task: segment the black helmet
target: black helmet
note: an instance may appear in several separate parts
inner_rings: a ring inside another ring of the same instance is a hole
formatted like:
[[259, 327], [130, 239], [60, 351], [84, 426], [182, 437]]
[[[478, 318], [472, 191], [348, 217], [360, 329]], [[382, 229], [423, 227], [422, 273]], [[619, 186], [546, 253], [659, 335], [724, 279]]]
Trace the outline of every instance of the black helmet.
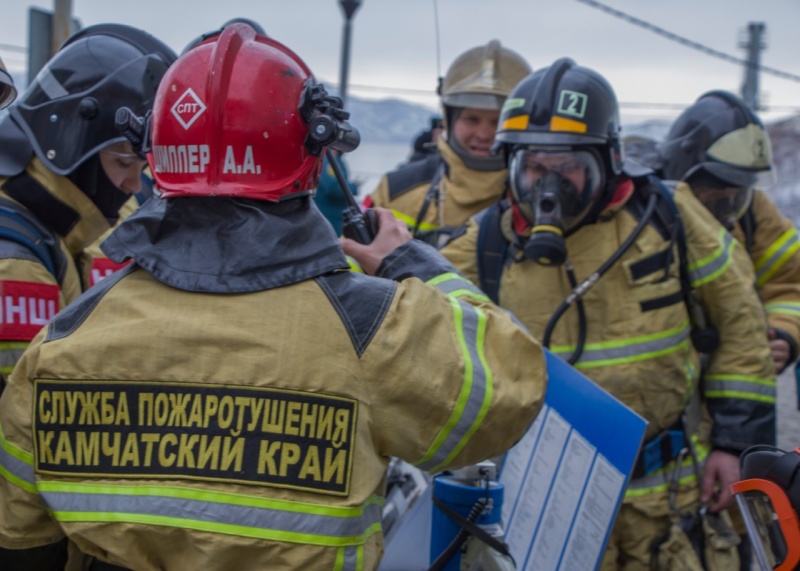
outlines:
[[694, 174], [703, 170], [733, 186], [752, 187], [767, 175], [767, 181], [772, 174], [772, 156], [769, 138], [761, 121], [742, 99], [731, 93], [717, 90], [705, 93], [676, 119], [661, 147], [665, 178], [672, 180], [687, 180]]
[[551, 65], [526, 77], [510, 93], [500, 116], [496, 142], [506, 154], [516, 146], [529, 146], [591, 147], [599, 150], [609, 174], [618, 175], [622, 170], [619, 111], [615, 93], [610, 85], [601, 75], [590, 69], [579, 66], [570, 58], [561, 58]]
[[[551, 65], [526, 77], [512, 90], [501, 112], [495, 146], [505, 155], [509, 170], [512, 196], [519, 209], [532, 225], [536, 240], [527, 242], [531, 247], [548, 239], [549, 255], [531, 254], [534, 259], [555, 263], [564, 259], [563, 243], [549, 234], [567, 235], [592, 218], [601, 208], [611, 181], [622, 172], [619, 113], [615, 94], [606, 80], [594, 71], [577, 65], [571, 59], [561, 58]], [[554, 252], [557, 241], [559, 252]]]
[[712, 91], [703, 95], [677, 118], [660, 149], [664, 178], [688, 182], [697, 196], [723, 225], [730, 228], [745, 212], [752, 198], [754, 187], [768, 185], [774, 181], [770, 140], [761, 121], [742, 99], [727, 91]]
[[141, 117], [151, 109], [158, 84], [176, 55], [169, 47], [145, 32], [128, 26], [116, 24], [101, 24], [83, 29], [72, 36], [45, 65], [25, 92], [9, 110], [13, 125], [7, 118], [0, 127], [0, 141], [27, 139], [27, 153], [15, 152], [18, 164], [11, 158], [0, 159], [0, 175], [15, 175], [24, 168], [33, 153], [51, 170], [60, 175], [67, 175], [102, 148], [125, 139], [114, 126], [115, 112], [124, 105]]

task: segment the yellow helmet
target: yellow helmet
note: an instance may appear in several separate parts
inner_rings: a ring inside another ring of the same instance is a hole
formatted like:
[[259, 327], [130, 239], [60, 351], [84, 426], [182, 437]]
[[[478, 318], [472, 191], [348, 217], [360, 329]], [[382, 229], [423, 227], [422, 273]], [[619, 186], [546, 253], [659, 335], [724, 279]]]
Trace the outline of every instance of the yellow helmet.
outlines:
[[516, 85], [531, 72], [531, 68], [524, 58], [512, 50], [502, 47], [498, 40], [492, 40], [486, 45], [470, 49], [458, 56], [449, 68], [446, 74], [440, 81], [438, 92], [445, 107], [492, 109], [500, 110], [507, 96]]
[[8, 73], [2, 59], [0, 59], [0, 109], [1, 109], [7, 106], [15, 99], [17, 94], [12, 78]]

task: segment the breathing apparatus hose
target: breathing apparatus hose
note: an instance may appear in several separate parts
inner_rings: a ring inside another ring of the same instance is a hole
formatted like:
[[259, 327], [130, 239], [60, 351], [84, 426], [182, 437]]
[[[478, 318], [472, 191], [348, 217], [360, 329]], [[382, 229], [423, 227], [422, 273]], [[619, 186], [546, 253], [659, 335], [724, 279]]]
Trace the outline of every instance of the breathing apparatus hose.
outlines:
[[651, 219], [655, 211], [656, 204], [660, 197], [658, 192], [651, 192], [644, 212], [636, 227], [616, 251], [602, 264], [600, 268], [583, 281], [580, 285], [576, 285], [576, 280], [572, 266], [568, 261], [565, 265], [570, 282], [573, 289], [569, 296], [563, 301], [550, 318], [546, 326], [542, 342], [544, 346], [549, 348], [552, 334], [557, 323], [571, 305], [576, 303], [579, 314], [579, 338], [576, 348], [567, 360], [570, 365], [574, 364], [580, 357], [583, 351], [586, 337], [586, 318], [582, 298], [594, 285], [620, 258], [634, 243]]
[[[466, 530], [461, 529], [445, 549], [429, 567], [428, 571], [441, 571], [466, 542], [470, 535]], [[483, 512], [487, 504], [486, 498], [479, 498], [472, 507], [466, 518], [467, 522], [475, 522]]]

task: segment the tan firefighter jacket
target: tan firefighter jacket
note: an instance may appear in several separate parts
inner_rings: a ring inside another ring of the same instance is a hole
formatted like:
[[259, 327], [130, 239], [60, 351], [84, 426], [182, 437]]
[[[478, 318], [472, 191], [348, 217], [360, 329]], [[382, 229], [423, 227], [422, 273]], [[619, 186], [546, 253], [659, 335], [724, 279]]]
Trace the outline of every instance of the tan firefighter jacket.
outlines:
[[411, 241], [388, 256], [376, 278], [350, 272], [334, 232], [308, 198], [272, 205], [251, 200], [193, 198], [148, 201], [104, 242], [103, 249], [116, 262], [131, 256], [135, 263], [105, 279], [57, 317], [33, 342], [19, 363], [0, 402], [0, 546], [18, 549], [46, 545], [66, 535], [87, 553], [135, 570], [376, 569], [382, 552], [381, 509], [388, 458], [397, 456], [429, 471], [470, 464], [503, 452], [519, 439], [540, 409], [547, 380], [540, 345], [429, 246]]
[[788, 341], [791, 347], [790, 363], [797, 357], [800, 340], [800, 239], [794, 224], [782, 215], [775, 204], [764, 191], [758, 190], [754, 194], [752, 205], [749, 212], [739, 221], [733, 232], [734, 237], [746, 247], [755, 268], [758, 291], [765, 305], [769, 327], [777, 329], [781, 337]]
[[506, 187], [507, 170], [493, 171], [477, 171], [466, 166], [461, 158], [455, 153], [443, 138], [437, 142], [439, 153], [423, 160], [407, 164], [384, 176], [376, 189], [364, 203], [369, 207], [391, 208], [397, 218], [406, 222], [413, 234], [416, 229], [419, 237], [426, 236], [425, 240], [437, 245], [439, 235], [445, 237], [468, 220], [473, 215], [494, 203], [503, 193]]
[[[647, 225], [635, 243], [583, 297], [587, 322], [585, 347], [576, 367], [648, 421], [647, 440], [677, 422], [699, 384], [701, 360], [691, 341], [687, 305], [682, 301], [678, 263], [665, 263], [670, 244], [653, 225]], [[679, 183], [674, 199], [685, 228], [689, 276], [708, 319], [720, 331], [720, 347], [710, 356], [704, 378], [704, 401], [713, 422], [710, 434], [695, 434], [702, 462], [710, 445], [728, 451], [740, 451], [754, 443], [774, 443], [775, 383], [763, 309], [753, 287], [753, 275], [749, 264], [734, 264], [732, 252], [739, 245], [699, 203], [686, 185]], [[500, 279], [499, 304], [513, 313], [540, 340], [551, 316], [572, 290], [564, 267], [546, 267], [525, 259], [522, 252], [513, 248]], [[567, 252], [579, 283], [595, 272], [618, 248], [631, 233], [639, 220], [631, 211], [640, 198], [638, 187], [627, 206], [608, 220], [586, 225], [566, 239]], [[476, 248], [480, 217], [471, 219], [465, 233], [448, 244], [442, 252], [466, 277], [478, 283]], [[577, 307], [573, 303], [554, 328], [550, 350], [566, 359], [574, 352], [579, 339]], [[631, 483], [627, 497], [652, 496], [666, 511], [666, 492], [673, 465]], [[694, 469], [688, 458], [678, 475], [687, 485], [694, 480]], [[678, 259], [678, 247], [672, 246], [671, 261]]]
[[4, 229], [0, 241], [0, 281], [3, 285], [0, 321], [0, 371], [6, 379], [23, 351], [39, 330], [62, 308], [73, 301], [81, 292], [81, 281], [73, 257], [101, 235], [110, 225], [91, 200], [68, 179], [49, 170], [37, 158], [33, 158], [23, 172], [13, 177], [0, 177], [0, 207], [3, 215], [0, 219], [0, 228]]

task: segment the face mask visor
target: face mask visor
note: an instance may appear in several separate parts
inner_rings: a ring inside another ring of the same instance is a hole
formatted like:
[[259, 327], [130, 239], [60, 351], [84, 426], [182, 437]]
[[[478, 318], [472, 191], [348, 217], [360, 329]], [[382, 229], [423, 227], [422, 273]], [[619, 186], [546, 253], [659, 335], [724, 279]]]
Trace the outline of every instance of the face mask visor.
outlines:
[[513, 193], [521, 209], [535, 226], [542, 217], [557, 216], [564, 231], [568, 231], [577, 227], [583, 222], [600, 196], [604, 183], [603, 169], [599, 157], [589, 150], [573, 150], [538, 148], [529, 148], [516, 151], [512, 157], [509, 170]]
[[739, 219], [743, 217], [752, 200], [754, 192], [753, 188], [722, 187], [708, 184], [699, 183], [692, 186], [692, 190], [698, 199], [726, 229], [731, 230]]

